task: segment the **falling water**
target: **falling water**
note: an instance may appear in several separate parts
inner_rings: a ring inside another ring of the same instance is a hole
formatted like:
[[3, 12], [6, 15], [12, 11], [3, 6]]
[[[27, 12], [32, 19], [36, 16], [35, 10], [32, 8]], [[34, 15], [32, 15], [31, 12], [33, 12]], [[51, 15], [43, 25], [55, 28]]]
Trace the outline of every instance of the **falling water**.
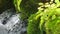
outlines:
[[9, 10], [5, 11], [1, 14], [0, 15], [0, 34], [26, 34], [23, 32], [26, 32], [26, 28], [24, 23], [20, 18], [20, 14], [16, 14], [13, 9], [7, 9]]

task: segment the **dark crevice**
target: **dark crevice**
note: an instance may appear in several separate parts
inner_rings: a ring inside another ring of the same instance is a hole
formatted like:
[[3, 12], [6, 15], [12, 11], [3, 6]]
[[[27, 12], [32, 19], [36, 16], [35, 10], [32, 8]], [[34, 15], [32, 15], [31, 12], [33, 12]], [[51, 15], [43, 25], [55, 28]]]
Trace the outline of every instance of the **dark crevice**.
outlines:
[[45, 30], [44, 32], [43, 30], [43, 34], [46, 34]]
[[5, 19], [2, 23], [4, 26], [6, 24], [6, 20]]
[[6, 16], [2, 23], [4, 26], [6, 23], [8, 22], [6, 22], [8, 18]]

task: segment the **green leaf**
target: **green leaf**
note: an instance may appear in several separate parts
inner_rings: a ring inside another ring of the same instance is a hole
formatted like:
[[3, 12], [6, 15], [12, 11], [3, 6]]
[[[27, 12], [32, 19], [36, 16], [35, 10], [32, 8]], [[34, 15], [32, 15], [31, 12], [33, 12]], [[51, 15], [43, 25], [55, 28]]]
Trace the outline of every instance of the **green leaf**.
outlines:
[[14, 0], [14, 2], [15, 8], [17, 13], [20, 12], [20, 4], [22, 0]]

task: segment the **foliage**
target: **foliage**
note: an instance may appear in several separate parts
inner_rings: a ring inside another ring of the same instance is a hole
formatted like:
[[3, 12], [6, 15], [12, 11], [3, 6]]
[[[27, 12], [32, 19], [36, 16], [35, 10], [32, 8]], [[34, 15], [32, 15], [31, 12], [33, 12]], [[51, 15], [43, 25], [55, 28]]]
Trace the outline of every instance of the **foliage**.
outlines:
[[[19, 10], [21, 12], [21, 17], [22, 17], [22, 19], [25, 19], [26, 18], [28, 19], [27, 34], [60, 34], [59, 32], [60, 32], [59, 28], [60, 29], [60, 26], [59, 25], [60, 25], [60, 1], [59, 0], [55, 0], [55, 1], [54, 0], [49, 0], [49, 1], [46, 0], [44, 1], [43, 0], [36, 0], [34, 1], [34, 0], [22, 0], [20, 4], [20, 10]], [[18, 6], [15, 6], [18, 7]], [[17, 5], [17, 4], [16, 4]], [[18, 5], [19, 5], [19, 4]], [[17, 9], [17, 8], [16, 9]], [[27, 18], [28, 17], [28, 18]]]
[[20, 5], [22, 0], [14, 0], [14, 2], [13, 2], [17, 13], [20, 12]]
[[[40, 18], [41, 20], [40, 20], [40, 31], [41, 31], [41, 34], [43, 34], [43, 33], [45, 30], [46, 34], [60, 34], [58, 31], [60, 27], [58, 27], [58, 23], [60, 23], [60, 18], [59, 18], [60, 16], [59, 16], [60, 15], [60, 12], [59, 11], [60, 11], [60, 8], [58, 8], [60, 5], [56, 3], [56, 4], [51, 2], [53, 4], [48, 4], [47, 5], [45, 4], [44, 7], [45, 7], [44, 11], [42, 12], [42, 15], [41, 18]], [[56, 1], [56, 0], [55, 0]], [[46, 7], [47, 7], [47, 8]], [[59, 21], [59, 22], [58, 22]], [[57, 26], [57, 27], [56, 27]], [[58, 27], [58, 28], [57, 27]], [[57, 29], [56, 29], [57, 28]]]
[[40, 25], [38, 25], [40, 20], [39, 17], [40, 16], [39, 13], [38, 13], [31, 15], [31, 16], [28, 21], [29, 21], [27, 29], [27, 34], [39, 34], [40, 33], [39, 26]]

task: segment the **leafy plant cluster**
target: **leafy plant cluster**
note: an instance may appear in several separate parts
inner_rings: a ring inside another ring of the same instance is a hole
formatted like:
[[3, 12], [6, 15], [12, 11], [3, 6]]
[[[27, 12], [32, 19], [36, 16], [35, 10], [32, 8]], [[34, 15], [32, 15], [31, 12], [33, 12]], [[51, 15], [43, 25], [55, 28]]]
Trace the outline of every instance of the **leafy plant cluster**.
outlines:
[[58, 0], [21, 0], [21, 1], [20, 5], [19, 2], [15, 4], [17, 5], [14, 6], [19, 7], [21, 7], [19, 9], [17, 8], [16, 9], [20, 10], [18, 11], [22, 13], [21, 14], [22, 19], [23, 19], [27, 18], [28, 20], [27, 33], [28, 34], [60, 34], [60, 1]]

